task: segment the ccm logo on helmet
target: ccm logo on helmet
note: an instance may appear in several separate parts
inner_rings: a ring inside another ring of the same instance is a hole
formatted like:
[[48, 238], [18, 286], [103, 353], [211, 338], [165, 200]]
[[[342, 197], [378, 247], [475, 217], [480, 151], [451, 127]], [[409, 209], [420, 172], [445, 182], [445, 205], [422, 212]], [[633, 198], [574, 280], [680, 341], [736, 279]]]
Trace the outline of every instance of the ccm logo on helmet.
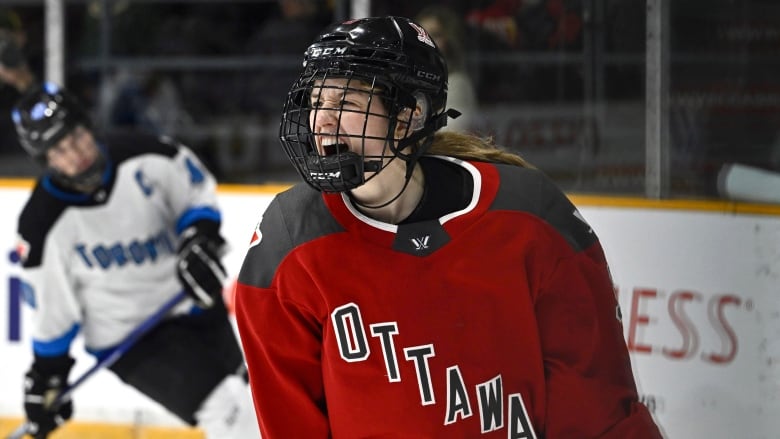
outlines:
[[417, 77], [427, 80], [432, 81], [438, 81], [441, 79], [441, 75], [423, 71], [417, 71]]
[[346, 45], [341, 47], [316, 48], [312, 48], [310, 54], [314, 58], [322, 56], [335, 55], [341, 55], [345, 54], [347, 50]]
[[341, 177], [341, 171], [337, 171], [333, 172], [310, 172], [311, 179], [312, 178], [316, 180], [327, 180], [331, 179], [336, 178], [336, 179]]

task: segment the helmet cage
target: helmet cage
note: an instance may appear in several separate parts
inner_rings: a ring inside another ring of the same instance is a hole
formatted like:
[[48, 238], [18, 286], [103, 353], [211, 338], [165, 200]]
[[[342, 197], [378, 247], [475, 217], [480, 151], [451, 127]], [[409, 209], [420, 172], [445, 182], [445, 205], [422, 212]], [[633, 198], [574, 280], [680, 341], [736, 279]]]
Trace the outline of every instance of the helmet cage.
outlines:
[[[408, 162], [411, 155], [402, 151], [411, 145], [413, 149], [426, 137], [431, 136], [435, 129], [430, 128], [432, 117], [443, 113], [446, 102], [446, 64], [434, 45], [423, 46], [416, 36], [421, 29], [406, 20], [407, 25], [396, 16], [379, 19], [366, 19], [346, 22], [326, 30], [306, 51], [303, 71], [289, 92], [284, 106], [280, 132], [282, 146], [296, 169], [306, 182], [317, 190], [328, 192], [343, 192], [356, 188], [372, 178], [394, 159], [398, 157]], [[364, 118], [363, 130], [359, 133], [337, 133], [340, 138], [350, 137], [359, 139], [351, 145], [361, 144], [360, 152], [346, 151], [336, 146], [334, 150], [320, 155], [310, 125], [322, 111], [336, 111], [339, 124], [343, 115], [355, 111], [345, 106], [343, 101], [335, 108], [314, 107], [310, 97], [319, 95], [325, 88], [341, 88], [367, 94], [369, 104], [363, 112]], [[380, 135], [367, 133], [369, 118], [387, 118], [387, 132]], [[385, 144], [380, 155], [366, 155], [366, 140], [381, 140]], [[374, 99], [380, 99], [387, 114], [368, 113]], [[421, 98], [426, 102], [421, 106], [426, 112], [413, 122], [414, 110]], [[325, 80], [334, 78], [346, 80], [346, 85], [326, 85]], [[406, 131], [396, 139], [395, 133], [400, 122]], [[411, 132], [426, 128], [424, 136], [414, 136]]]
[[[408, 135], [411, 119], [411, 111], [406, 115], [401, 113], [401, 109], [414, 107], [415, 100], [409, 95], [398, 94], [399, 89], [375, 76], [369, 77], [336, 68], [327, 68], [301, 77], [292, 87], [285, 105], [280, 135], [282, 146], [296, 168], [305, 181], [317, 189], [326, 192], [344, 192], [359, 186], [372, 178], [400, 154], [398, 149], [406, 147], [393, 136], [400, 121], [404, 123]], [[324, 116], [324, 112], [335, 112], [339, 127], [345, 114], [360, 113], [363, 118], [362, 129], [357, 133], [347, 133], [340, 131], [336, 134], [319, 133], [315, 136], [309, 124]], [[360, 146], [360, 152], [349, 151], [335, 144], [323, 154], [318, 153], [315, 137], [320, 137], [322, 143], [331, 143], [324, 140], [330, 136], [335, 143], [337, 139], [354, 138]], [[341, 101], [326, 107], [312, 102], [311, 96], [317, 96], [327, 89], [343, 91]], [[365, 95], [367, 100], [365, 109], [357, 110], [345, 105], [346, 92], [355, 92]], [[387, 120], [387, 131], [381, 134], [368, 132], [369, 119], [380, 118]], [[367, 154], [366, 141], [379, 141], [384, 143], [380, 154]], [[335, 85], [328, 84], [326, 80], [332, 78], [345, 79], [346, 83]], [[378, 99], [387, 112], [379, 113], [375, 111], [376, 105], [371, 104]], [[405, 119], [399, 121], [399, 115]]]

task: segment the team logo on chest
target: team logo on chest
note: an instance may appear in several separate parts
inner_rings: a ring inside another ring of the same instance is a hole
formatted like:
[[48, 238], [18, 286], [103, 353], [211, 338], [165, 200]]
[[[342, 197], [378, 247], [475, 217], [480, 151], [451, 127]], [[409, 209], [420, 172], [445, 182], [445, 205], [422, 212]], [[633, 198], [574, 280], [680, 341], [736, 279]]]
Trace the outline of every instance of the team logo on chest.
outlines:
[[176, 254], [176, 249], [167, 232], [163, 230], [148, 238], [142, 239], [134, 239], [124, 242], [116, 242], [109, 244], [90, 244], [79, 242], [74, 245], [74, 250], [87, 267], [94, 268], [108, 269], [112, 267], [119, 267], [144, 264], [145, 263], [154, 263], [160, 257]]
[[412, 224], [400, 225], [398, 227], [393, 245], [394, 250], [420, 257], [424, 257], [429, 255], [445, 245], [451, 240], [449, 235], [437, 220], [431, 220]]
[[412, 238], [410, 240], [417, 251], [428, 249], [428, 243], [430, 238], [429, 234], [424, 236]]
[[359, 306], [354, 303], [348, 303], [333, 310], [330, 317], [341, 360], [351, 364], [357, 364], [368, 360], [372, 354], [369, 344], [369, 334], [379, 341], [384, 362], [385, 370], [376, 376], [378, 380], [386, 380], [391, 385], [404, 382], [400, 366], [399, 358], [401, 351], [405, 361], [412, 363], [419, 392], [419, 402], [421, 406], [434, 406], [438, 404], [436, 390], [433, 385], [433, 374], [442, 373], [446, 375], [446, 389], [439, 389], [444, 396], [442, 424], [449, 425], [466, 420], [478, 412], [480, 417], [480, 435], [507, 428], [508, 439], [537, 439], [520, 392], [504, 395], [503, 378], [501, 373], [484, 382], [469, 387], [463, 377], [460, 364], [445, 366], [436, 363], [435, 345], [431, 343], [405, 347], [395, 346], [400, 330], [397, 322], [392, 321], [367, 324], [367, 331]]

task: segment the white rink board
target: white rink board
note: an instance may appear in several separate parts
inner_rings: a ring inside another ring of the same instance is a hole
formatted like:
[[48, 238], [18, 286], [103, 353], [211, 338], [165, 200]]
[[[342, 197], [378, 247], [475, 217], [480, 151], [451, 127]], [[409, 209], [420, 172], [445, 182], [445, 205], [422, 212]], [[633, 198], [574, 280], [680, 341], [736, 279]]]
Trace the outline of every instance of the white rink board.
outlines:
[[[625, 328], [640, 391], [668, 438], [775, 438], [780, 428], [780, 330], [780, 298], [775, 287], [780, 279], [780, 218], [772, 216], [726, 214], [717, 212], [616, 208], [581, 206], [581, 212], [602, 240], [619, 294]], [[0, 247], [6, 256], [0, 263], [0, 386], [0, 417], [22, 416], [22, 377], [31, 360], [29, 337], [25, 330], [30, 311], [22, 306], [20, 325], [11, 329], [10, 284], [20, 269], [7, 257], [13, 249], [17, 215], [29, 192], [24, 189], [0, 189], [5, 214], [0, 219]], [[74, 394], [76, 415], [78, 419], [177, 426], [179, 422], [107, 372], [101, 370]], [[223, 232], [232, 248], [225, 261], [230, 277], [236, 276], [253, 230], [271, 195], [220, 191], [224, 220]], [[83, 353], [79, 337], [72, 352], [78, 361], [71, 378], [92, 366], [94, 359]], [[18, 329], [19, 341], [11, 339]]]

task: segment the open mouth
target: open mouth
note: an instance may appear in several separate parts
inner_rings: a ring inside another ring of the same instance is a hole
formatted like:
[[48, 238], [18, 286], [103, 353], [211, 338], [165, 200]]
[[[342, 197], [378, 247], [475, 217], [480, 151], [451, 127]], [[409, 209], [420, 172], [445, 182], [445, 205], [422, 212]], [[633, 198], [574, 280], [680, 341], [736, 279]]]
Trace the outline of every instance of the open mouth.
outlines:
[[334, 140], [334, 141], [330, 142], [326, 145], [323, 141], [322, 148], [322, 155], [328, 156], [335, 155], [348, 152], [349, 150], [348, 146], [344, 143], [338, 143]]

